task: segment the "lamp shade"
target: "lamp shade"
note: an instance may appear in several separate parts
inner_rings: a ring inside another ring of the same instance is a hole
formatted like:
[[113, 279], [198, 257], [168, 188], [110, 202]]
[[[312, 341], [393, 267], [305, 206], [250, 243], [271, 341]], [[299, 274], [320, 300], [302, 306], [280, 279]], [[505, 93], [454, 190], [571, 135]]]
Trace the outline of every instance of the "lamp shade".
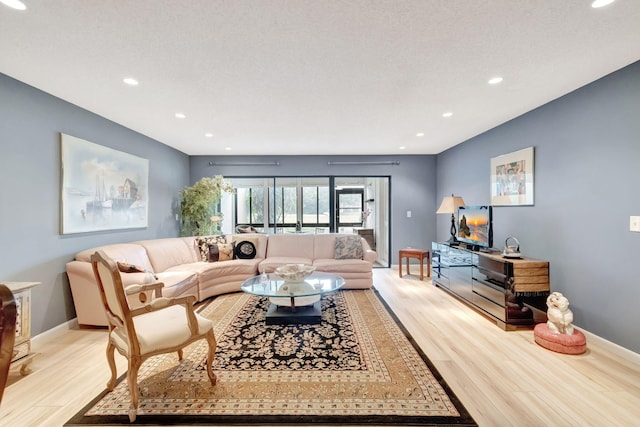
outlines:
[[459, 207], [465, 206], [464, 200], [459, 196], [454, 196], [453, 194], [450, 196], [445, 196], [440, 206], [436, 212], [438, 214], [456, 214]]

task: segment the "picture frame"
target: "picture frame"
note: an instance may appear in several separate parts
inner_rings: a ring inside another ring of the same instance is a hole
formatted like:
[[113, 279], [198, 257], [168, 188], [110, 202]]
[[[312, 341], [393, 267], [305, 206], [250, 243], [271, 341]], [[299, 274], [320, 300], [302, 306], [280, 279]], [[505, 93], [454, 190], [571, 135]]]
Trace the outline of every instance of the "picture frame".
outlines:
[[149, 160], [103, 146], [69, 135], [60, 133], [61, 153], [61, 234], [69, 234], [133, 228], [146, 228], [148, 224], [148, 190]]
[[534, 205], [534, 147], [529, 147], [521, 150], [491, 158], [490, 165], [491, 191], [491, 203], [495, 206], [511, 206]]

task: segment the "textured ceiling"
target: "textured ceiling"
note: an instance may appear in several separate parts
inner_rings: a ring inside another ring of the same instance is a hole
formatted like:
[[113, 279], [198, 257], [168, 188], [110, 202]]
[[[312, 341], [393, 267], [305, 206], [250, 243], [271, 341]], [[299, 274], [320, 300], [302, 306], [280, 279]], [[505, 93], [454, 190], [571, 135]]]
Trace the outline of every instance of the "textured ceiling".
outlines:
[[[292, 154], [436, 154], [640, 59], [640, 0], [621, 0], [601, 9], [590, 8], [590, 0], [350, 0], [225, 0], [23, 0], [29, 8], [21, 13], [0, 4], [0, 72], [38, 88], [191, 155]], [[132, 88], [121, 83], [125, 76], [134, 76], [141, 84]], [[499, 86], [486, 84], [495, 74], [505, 78]], [[175, 119], [176, 112], [184, 112], [186, 119]], [[446, 110], [454, 113], [449, 119], [441, 116]]]

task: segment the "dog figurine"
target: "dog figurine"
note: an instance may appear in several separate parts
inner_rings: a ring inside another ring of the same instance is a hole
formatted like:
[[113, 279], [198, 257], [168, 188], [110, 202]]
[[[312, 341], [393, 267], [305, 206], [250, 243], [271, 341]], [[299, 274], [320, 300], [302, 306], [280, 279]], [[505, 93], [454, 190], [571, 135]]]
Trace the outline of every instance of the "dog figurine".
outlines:
[[569, 307], [569, 300], [559, 292], [553, 292], [548, 297], [546, 303], [548, 307], [547, 316], [548, 320], [547, 325], [552, 332], [565, 334], [573, 336], [574, 330], [572, 323], [573, 319], [573, 314]]

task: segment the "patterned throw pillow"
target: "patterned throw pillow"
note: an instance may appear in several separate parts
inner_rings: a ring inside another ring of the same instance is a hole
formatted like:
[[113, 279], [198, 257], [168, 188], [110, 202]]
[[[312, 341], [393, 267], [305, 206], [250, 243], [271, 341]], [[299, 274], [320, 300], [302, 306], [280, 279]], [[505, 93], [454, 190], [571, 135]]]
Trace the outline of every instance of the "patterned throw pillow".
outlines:
[[213, 236], [202, 236], [195, 239], [196, 250], [200, 253], [201, 257], [201, 261], [208, 262], [209, 260], [209, 244], [219, 244], [227, 243], [224, 235], [215, 235]]
[[149, 270], [145, 270], [145, 269], [137, 265], [127, 263], [118, 261], [117, 266], [120, 272], [125, 273], [136, 273], [140, 272], [147, 273], [152, 276], [153, 276], [153, 279], [158, 280], [158, 276], [156, 274]]
[[230, 243], [215, 243], [209, 245], [209, 253], [207, 261], [209, 262], [213, 262], [230, 260], [234, 259], [234, 244]]
[[118, 261], [117, 264], [118, 268], [120, 272], [129, 273], [140, 272], [144, 272], [145, 270], [141, 267], [136, 265]]
[[353, 236], [340, 236], [336, 237], [335, 244], [335, 259], [363, 259], [363, 251], [360, 236], [355, 235]]
[[249, 241], [242, 241], [235, 244], [235, 251], [234, 249], [235, 258], [240, 259], [251, 259], [255, 258], [256, 254], [256, 247], [253, 242]]

